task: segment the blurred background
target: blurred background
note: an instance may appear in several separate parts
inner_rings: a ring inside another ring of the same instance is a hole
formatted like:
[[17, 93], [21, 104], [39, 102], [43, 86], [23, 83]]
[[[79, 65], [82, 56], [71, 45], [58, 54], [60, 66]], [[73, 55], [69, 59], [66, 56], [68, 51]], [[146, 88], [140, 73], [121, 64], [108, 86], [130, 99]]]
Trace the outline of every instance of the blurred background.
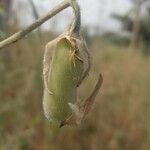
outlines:
[[[63, 127], [58, 133], [54, 135], [49, 126], [49, 122], [45, 118], [43, 114], [42, 103], [43, 86], [42, 79], [42, 62], [45, 45], [64, 31], [72, 15], [71, 9], [69, 8], [41, 26], [26, 37], [18, 42], [7, 47], [0, 51], [0, 150], [93, 150], [150, 150], [150, 55], [150, 0], [78, 0], [81, 6], [82, 20], [82, 32], [89, 48], [92, 59], [92, 68], [88, 77], [83, 83], [79, 91], [79, 98], [84, 99], [88, 96], [95, 84], [99, 73], [102, 73], [104, 80], [101, 90], [96, 99], [94, 107], [82, 125], [78, 127]], [[0, 0], [0, 40], [4, 39], [10, 35], [34, 22], [40, 16], [44, 14], [63, 0]]]

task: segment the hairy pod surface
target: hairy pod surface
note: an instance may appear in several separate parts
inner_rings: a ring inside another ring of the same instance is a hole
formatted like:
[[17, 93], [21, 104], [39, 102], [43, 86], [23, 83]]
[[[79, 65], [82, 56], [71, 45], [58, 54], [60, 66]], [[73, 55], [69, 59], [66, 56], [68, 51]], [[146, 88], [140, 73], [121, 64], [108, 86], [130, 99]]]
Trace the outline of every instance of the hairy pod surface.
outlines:
[[81, 79], [83, 75], [84, 69], [84, 57], [81, 46], [83, 42], [78, 42], [78, 40], [70, 36], [62, 36], [62, 37], [58, 39], [54, 42], [50, 43], [48, 47], [46, 48], [50, 51], [53, 51], [52, 58], [51, 62], [49, 62], [50, 64], [46, 67], [50, 67], [48, 74], [47, 88], [44, 89], [43, 105], [44, 109], [45, 116], [47, 117], [50, 122], [59, 124], [72, 114], [72, 110], [68, 103], [70, 103], [74, 104], [77, 100], [77, 86]]

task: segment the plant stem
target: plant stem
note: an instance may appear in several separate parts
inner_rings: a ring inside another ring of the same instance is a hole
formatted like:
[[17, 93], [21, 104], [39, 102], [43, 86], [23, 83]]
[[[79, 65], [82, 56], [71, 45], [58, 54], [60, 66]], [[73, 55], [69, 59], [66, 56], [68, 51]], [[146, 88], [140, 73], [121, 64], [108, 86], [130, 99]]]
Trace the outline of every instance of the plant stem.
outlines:
[[25, 29], [22, 30], [17, 32], [11, 36], [4, 40], [0, 42], [0, 49], [1, 49], [11, 44], [16, 42], [21, 39], [29, 33], [35, 29], [46, 21], [54, 16], [63, 10], [70, 6], [70, 2], [66, 1], [64, 1], [55, 7], [45, 15], [42, 17], [38, 19], [32, 24]]
[[79, 33], [81, 24], [81, 19], [80, 6], [78, 4], [76, 0], [70, 0], [70, 6], [72, 7], [74, 14], [74, 16], [72, 24], [70, 30], [71, 33]]

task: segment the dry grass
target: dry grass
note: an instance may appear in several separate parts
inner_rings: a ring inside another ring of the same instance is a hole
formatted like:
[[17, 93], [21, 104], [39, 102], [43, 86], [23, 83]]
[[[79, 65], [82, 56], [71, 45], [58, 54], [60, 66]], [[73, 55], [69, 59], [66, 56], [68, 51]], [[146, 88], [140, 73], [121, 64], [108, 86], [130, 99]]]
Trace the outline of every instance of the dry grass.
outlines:
[[83, 98], [88, 96], [96, 81], [99, 72], [102, 72], [104, 78], [104, 82], [100, 93], [97, 97], [95, 106], [83, 124], [78, 128], [68, 127], [62, 128], [57, 135], [53, 136], [48, 123], [43, 114], [42, 105], [42, 94], [43, 90], [42, 81], [42, 63], [44, 43], [35, 38], [29, 39], [25, 41], [22, 41], [12, 46], [1, 52], [0, 57], [0, 150], [68, 150], [72, 149], [85, 150], [150, 150], [150, 132], [150, 119], [149, 121], [150, 112], [149, 108], [150, 104], [150, 57], [144, 58], [140, 52], [136, 52], [130, 51], [123, 47], [113, 46], [100, 40], [94, 41], [91, 46], [91, 53], [93, 57], [93, 66], [90, 75], [83, 84], [79, 95]]

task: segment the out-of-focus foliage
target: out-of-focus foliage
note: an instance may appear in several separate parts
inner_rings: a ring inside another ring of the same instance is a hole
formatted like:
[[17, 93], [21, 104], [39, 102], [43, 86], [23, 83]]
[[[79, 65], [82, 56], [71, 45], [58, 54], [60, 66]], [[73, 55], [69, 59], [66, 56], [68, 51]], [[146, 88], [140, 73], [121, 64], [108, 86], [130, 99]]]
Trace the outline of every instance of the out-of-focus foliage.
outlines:
[[[150, 27], [149, 29], [150, 25], [150, 1], [148, 0], [146, 0], [142, 2], [142, 6], [140, 7], [142, 7], [141, 11], [143, 11], [138, 13], [140, 13], [139, 28], [138, 34], [140, 41], [137, 42], [141, 42], [145, 44], [145, 45], [149, 45], [150, 43]], [[117, 14], [114, 14], [111, 16], [122, 23], [122, 29], [126, 31], [131, 32], [133, 31], [134, 19], [133, 15], [134, 13], [133, 14], [134, 10], [133, 12], [134, 9], [127, 14], [122, 16]], [[136, 1], [134, 0], [133, 3], [136, 4]], [[149, 51], [149, 48], [146, 50]]]
[[0, 0], [0, 39], [4, 37], [8, 32], [9, 28], [9, 24], [8, 21], [9, 23], [10, 8], [12, 0]]
[[123, 16], [116, 14], [112, 14], [112, 17], [117, 20], [121, 22], [122, 24], [122, 29], [124, 30], [131, 31], [132, 29], [133, 24], [133, 20], [131, 18], [129, 14], [127, 14]]
[[1, 4], [0, 6], [0, 37], [1, 39], [4, 35], [5, 27], [4, 23], [5, 13], [4, 9], [1, 7]]
[[[144, 42], [148, 44], [150, 43], [150, 27], [149, 29], [150, 25], [150, 8], [147, 8], [145, 14], [141, 17], [140, 24], [140, 32], [139, 34], [141, 38], [143, 41]], [[123, 29], [127, 31], [131, 31], [130, 32], [132, 31], [133, 21], [131, 16], [129, 15], [121, 16], [114, 14], [113, 17], [121, 22], [122, 22], [123, 26]]]
[[106, 33], [102, 36], [101, 36], [104, 40], [119, 46], [123, 45], [121, 46], [125, 46], [129, 45], [129, 37], [128, 37], [124, 35], [112, 32], [108, 32]]
[[135, 54], [120, 46], [113, 46], [110, 44], [99, 39], [95, 39], [89, 48], [93, 58], [93, 65], [89, 77], [85, 80], [80, 88], [79, 96], [83, 99], [88, 96], [97, 80], [98, 72], [102, 72], [104, 80], [101, 91], [97, 97], [95, 106], [83, 124], [78, 127], [63, 127], [57, 135], [53, 136], [49, 127], [49, 123], [45, 118], [43, 113], [42, 104], [43, 87], [42, 84], [42, 61], [45, 43], [40, 41], [37, 36], [31, 35], [25, 40], [23, 40], [16, 44], [11, 46], [7, 49], [1, 51], [0, 58], [0, 138], [0, 149], [3, 150], [60, 150], [77, 150], [92, 150], [150, 150], [150, 108], [149, 110], [150, 103], [149, 99], [150, 95], [150, 67], [150, 57], [145, 58], [139, 53]]

